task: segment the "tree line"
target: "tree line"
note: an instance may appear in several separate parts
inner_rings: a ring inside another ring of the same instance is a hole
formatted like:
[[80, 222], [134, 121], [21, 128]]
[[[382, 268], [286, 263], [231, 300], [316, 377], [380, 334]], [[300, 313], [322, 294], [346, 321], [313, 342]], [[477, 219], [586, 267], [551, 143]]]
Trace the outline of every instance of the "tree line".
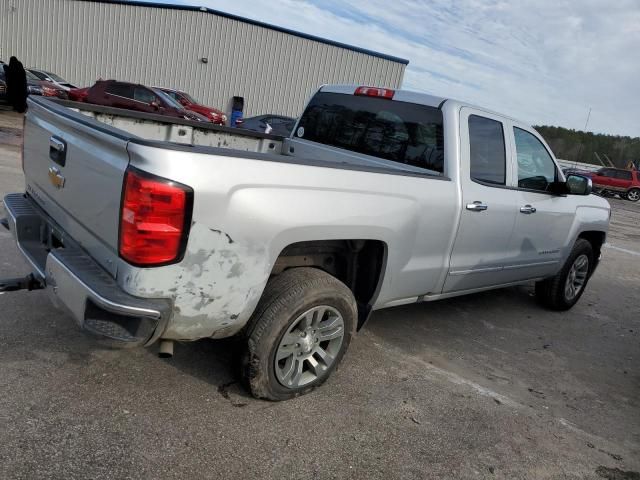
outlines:
[[636, 168], [640, 168], [640, 137], [634, 137], [602, 134], [598, 134], [552, 126], [535, 126], [537, 130], [549, 145], [557, 158], [573, 161], [602, 165], [597, 159], [598, 155], [608, 165], [604, 157], [606, 155], [618, 168], [628, 168], [630, 162], [635, 162]]

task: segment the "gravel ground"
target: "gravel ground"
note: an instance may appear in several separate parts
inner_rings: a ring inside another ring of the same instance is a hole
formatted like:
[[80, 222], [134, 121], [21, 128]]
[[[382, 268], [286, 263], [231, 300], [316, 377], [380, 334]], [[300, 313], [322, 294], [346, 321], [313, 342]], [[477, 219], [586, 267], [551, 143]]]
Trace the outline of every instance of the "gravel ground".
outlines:
[[[640, 205], [612, 198], [613, 213], [612, 230], [602, 263], [579, 304], [568, 313], [547, 312], [535, 304], [530, 285], [428, 304], [413, 305], [377, 312], [354, 342], [341, 368], [322, 388], [305, 397], [279, 404], [251, 399], [237, 384], [231, 341], [205, 341], [177, 345], [174, 359], [159, 359], [155, 348], [134, 350], [104, 350], [78, 329], [70, 318], [52, 308], [43, 292], [22, 292], [0, 295], [0, 479], [320, 478], [583, 479], [638, 479], [640, 468], [640, 343], [640, 246]], [[22, 190], [25, 185], [19, 165], [19, 142], [11, 139], [21, 122], [17, 116], [0, 111], [0, 194]], [[0, 229], [0, 276], [22, 275], [28, 271], [10, 236]]]

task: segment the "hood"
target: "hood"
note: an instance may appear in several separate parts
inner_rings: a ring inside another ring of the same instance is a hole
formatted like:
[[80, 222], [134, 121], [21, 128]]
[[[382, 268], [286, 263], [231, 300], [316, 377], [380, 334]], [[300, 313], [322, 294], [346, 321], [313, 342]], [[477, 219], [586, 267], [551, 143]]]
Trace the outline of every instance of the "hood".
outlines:
[[216, 117], [217, 121], [219, 118], [219, 122], [224, 123], [226, 119], [226, 114], [223, 112], [215, 108], [203, 105], [190, 103], [185, 107], [187, 109], [197, 113], [206, 117], [208, 121], [215, 121], [211, 116]]

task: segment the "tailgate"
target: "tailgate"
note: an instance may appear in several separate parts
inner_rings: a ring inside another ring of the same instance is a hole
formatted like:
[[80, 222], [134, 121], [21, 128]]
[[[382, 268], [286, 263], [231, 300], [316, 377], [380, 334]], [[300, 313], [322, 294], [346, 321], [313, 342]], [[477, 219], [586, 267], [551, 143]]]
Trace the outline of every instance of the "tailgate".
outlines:
[[26, 118], [24, 136], [24, 168], [27, 192], [52, 218], [105, 268], [115, 276], [118, 245], [119, 215], [124, 174], [129, 162], [127, 147], [129, 138], [124, 132], [99, 123], [67, 108], [42, 99], [29, 100], [29, 109]]

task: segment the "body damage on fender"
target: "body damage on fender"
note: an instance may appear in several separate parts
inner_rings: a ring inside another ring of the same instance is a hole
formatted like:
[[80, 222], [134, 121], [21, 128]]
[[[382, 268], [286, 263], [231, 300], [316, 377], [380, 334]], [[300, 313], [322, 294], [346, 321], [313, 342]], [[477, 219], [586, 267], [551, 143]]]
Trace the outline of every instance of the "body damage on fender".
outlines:
[[259, 299], [270, 272], [265, 246], [256, 246], [232, 240], [229, 235], [219, 230], [211, 229], [200, 223], [194, 223], [191, 228], [187, 249], [183, 260], [178, 264], [162, 268], [174, 270], [169, 274], [158, 275], [155, 269], [135, 269], [122, 280], [122, 286], [129, 294], [145, 297], [160, 297], [171, 298], [174, 304], [172, 316], [162, 338], [188, 340], [207, 337], [220, 338], [234, 334], [246, 323]]

